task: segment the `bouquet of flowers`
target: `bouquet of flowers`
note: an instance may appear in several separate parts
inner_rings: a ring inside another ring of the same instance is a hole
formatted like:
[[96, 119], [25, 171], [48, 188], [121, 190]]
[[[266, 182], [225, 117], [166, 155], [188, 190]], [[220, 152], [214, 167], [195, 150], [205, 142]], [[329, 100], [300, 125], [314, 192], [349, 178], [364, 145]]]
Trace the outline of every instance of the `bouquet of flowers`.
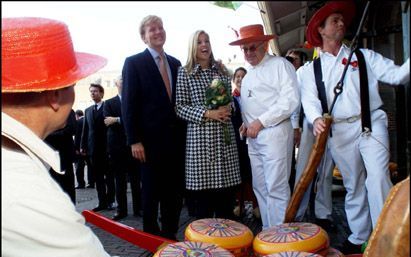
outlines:
[[[208, 109], [217, 109], [218, 107], [227, 105], [231, 103], [232, 101], [232, 96], [230, 92], [229, 87], [226, 82], [216, 78], [217, 79], [213, 79], [209, 87], [207, 87], [205, 95], [206, 100], [205, 101], [205, 105], [206, 105]], [[231, 142], [231, 138], [228, 129], [227, 124], [224, 123], [223, 126], [224, 136], [224, 140], [227, 145], [232, 143]]]

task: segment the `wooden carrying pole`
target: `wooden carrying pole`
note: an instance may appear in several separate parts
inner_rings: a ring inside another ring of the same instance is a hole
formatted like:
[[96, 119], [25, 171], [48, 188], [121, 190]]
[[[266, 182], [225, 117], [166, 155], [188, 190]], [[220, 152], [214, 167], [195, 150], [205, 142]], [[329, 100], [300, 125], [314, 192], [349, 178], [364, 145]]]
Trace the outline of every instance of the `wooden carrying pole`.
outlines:
[[293, 222], [299, 207], [304, 194], [312, 181], [317, 171], [317, 167], [318, 167], [323, 155], [327, 141], [331, 124], [332, 122], [332, 117], [328, 114], [324, 114], [323, 118], [326, 124], [325, 131], [318, 135], [317, 134], [316, 140], [312, 148], [309, 159], [304, 170], [300, 179], [296, 187], [288, 205], [286, 211], [284, 223]]

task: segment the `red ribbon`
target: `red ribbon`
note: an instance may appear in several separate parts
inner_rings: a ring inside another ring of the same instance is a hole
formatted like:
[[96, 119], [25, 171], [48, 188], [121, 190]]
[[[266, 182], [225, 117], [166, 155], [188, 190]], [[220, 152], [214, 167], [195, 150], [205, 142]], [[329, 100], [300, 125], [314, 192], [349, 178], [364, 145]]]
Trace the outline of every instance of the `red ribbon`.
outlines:
[[240, 96], [240, 92], [236, 87], [232, 93], [233, 96], [235, 97], [239, 97]]
[[[354, 61], [350, 62], [350, 65], [355, 68], [359, 67], [358, 66], [358, 62], [357, 61]], [[348, 61], [346, 58], [343, 58], [342, 63], [344, 65], [346, 65]]]

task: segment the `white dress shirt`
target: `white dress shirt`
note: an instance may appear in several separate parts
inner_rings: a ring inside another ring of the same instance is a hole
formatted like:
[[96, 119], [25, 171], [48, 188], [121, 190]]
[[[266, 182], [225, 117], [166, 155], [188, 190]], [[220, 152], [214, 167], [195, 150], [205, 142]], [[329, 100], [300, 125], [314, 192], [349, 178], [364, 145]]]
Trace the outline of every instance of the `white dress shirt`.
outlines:
[[58, 152], [53, 150], [28, 128], [13, 118], [2, 112], [2, 136], [6, 137], [21, 147], [21, 151], [9, 148], [2, 144], [2, 219], [2, 256], [37, 256], [41, 257], [92, 256], [108, 256], [99, 240], [85, 223], [84, 217], [77, 212], [69, 197], [51, 177], [48, 169], [52, 167], [55, 171], [60, 173], [60, 162]]
[[[371, 112], [381, 107], [383, 103], [379, 94], [378, 87], [378, 80], [390, 84], [402, 84], [409, 81], [409, 76], [410, 68], [409, 59], [401, 66], [395, 65], [393, 61], [369, 49], [360, 49], [364, 56], [365, 61], [367, 65], [367, 70], [369, 89], [370, 108]], [[361, 114], [361, 109], [360, 92], [358, 67], [354, 68], [350, 65], [348, 69], [344, 80], [343, 91], [338, 97], [332, 113], [334, 119], [344, 119]], [[297, 72], [300, 85], [301, 85], [301, 95], [305, 113], [309, 122], [312, 124], [315, 119], [322, 116], [322, 109], [315, 81], [313, 66], [313, 61], [309, 65], [301, 67]], [[322, 73], [327, 99], [328, 107], [330, 107], [334, 98], [334, 88], [340, 80], [344, 67], [342, 63], [343, 58], [348, 58], [350, 50], [347, 46], [343, 45], [336, 57], [328, 52], [320, 52], [321, 60]], [[356, 61], [357, 57], [354, 53], [351, 61]]]
[[241, 98], [243, 117], [246, 126], [258, 118], [264, 127], [268, 127], [275, 126], [285, 120], [290, 118], [293, 111], [295, 111], [299, 104], [300, 98], [298, 90], [298, 84], [294, 66], [284, 58], [272, 56], [267, 53], [261, 62], [255, 66], [249, 66], [247, 74], [242, 81], [241, 94]]

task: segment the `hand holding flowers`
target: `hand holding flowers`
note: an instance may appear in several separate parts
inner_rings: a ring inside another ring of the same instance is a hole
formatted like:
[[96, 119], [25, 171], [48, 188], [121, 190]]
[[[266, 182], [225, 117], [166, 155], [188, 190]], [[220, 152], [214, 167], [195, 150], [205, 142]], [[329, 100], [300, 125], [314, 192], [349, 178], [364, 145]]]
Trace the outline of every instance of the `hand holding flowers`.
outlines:
[[[218, 120], [222, 122], [226, 122], [230, 120], [231, 108], [232, 96], [230, 92], [229, 87], [225, 82], [219, 79], [214, 79], [206, 90], [206, 99], [205, 104], [208, 110], [217, 110], [212, 112], [214, 116], [213, 119]], [[226, 144], [231, 144], [231, 138], [228, 129], [227, 124], [224, 123], [223, 126], [224, 136], [224, 140]]]

